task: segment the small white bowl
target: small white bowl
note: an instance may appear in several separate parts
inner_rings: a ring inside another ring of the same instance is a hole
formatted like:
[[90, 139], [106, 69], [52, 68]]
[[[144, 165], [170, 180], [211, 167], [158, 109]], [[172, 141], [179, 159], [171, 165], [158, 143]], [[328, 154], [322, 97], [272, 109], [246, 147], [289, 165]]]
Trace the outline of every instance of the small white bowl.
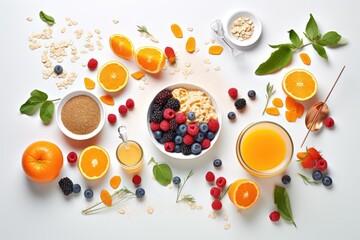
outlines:
[[[89, 92], [80, 90], [79, 91], [75, 91], [71, 92], [61, 99], [57, 109], [56, 116], [57, 124], [60, 129], [63, 133], [64, 134], [70, 138], [76, 140], [84, 140], [89, 139], [97, 135], [102, 129], [104, 125], [105, 121], [105, 114], [103, 106], [99, 99], [96, 96]], [[76, 134], [68, 130], [64, 125], [62, 121], [61, 115], [63, 107], [68, 101], [74, 97], [79, 96], [80, 96], [83, 95], [90, 97], [98, 104], [100, 111], [100, 121], [96, 129], [91, 132], [87, 134]]]
[[[229, 40], [235, 45], [241, 47], [247, 47], [252, 45], [257, 42], [261, 35], [262, 31], [262, 25], [260, 20], [257, 15], [249, 11], [243, 11], [245, 10], [241, 11], [238, 11], [233, 14], [227, 19], [225, 27], [225, 31]], [[243, 40], [236, 39], [233, 35], [231, 31], [233, 22], [240, 17], [246, 17], [250, 19], [253, 23], [254, 27], [254, 31], [252, 35], [249, 39]]]
[[[220, 111], [215, 101], [215, 100], [207, 91], [200, 87], [192, 84], [185, 83], [182, 83], [178, 84], [171, 85], [163, 89], [167, 89], [172, 90], [178, 88], [184, 88], [190, 90], [199, 90], [203, 92], [208, 96], [210, 97], [212, 104], [212, 105], [215, 109], [217, 115], [217, 119], [219, 123], [219, 128], [215, 135], [214, 139], [212, 141], [211, 139], [211, 144], [209, 148], [201, 151], [201, 153], [197, 155], [193, 154], [187, 155], [181, 154], [183, 153], [169, 152], [165, 151], [164, 146], [164, 144], [159, 143], [155, 138], [153, 133], [151, 129], [150, 128], [150, 117], [152, 100], [149, 106], [147, 116], [147, 122], [148, 132], [153, 143], [159, 150], [168, 156], [177, 159], [194, 159], [199, 157], [203, 155], [207, 152], [213, 147], [217, 140], [220, 134], [222, 124], [221, 115]], [[156, 93], [154, 97], [155, 97], [157, 93]]]

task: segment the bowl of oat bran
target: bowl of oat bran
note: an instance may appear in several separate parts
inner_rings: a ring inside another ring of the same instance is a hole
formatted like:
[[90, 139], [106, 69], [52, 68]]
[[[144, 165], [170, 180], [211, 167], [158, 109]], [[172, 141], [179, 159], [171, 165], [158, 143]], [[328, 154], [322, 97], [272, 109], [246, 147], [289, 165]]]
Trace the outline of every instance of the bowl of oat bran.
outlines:
[[63, 133], [68, 137], [77, 140], [84, 140], [89, 139], [93, 137], [99, 133], [103, 127], [105, 122], [105, 116], [104, 109], [100, 101], [96, 96], [89, 92], [80, 90], [78, 91], [74, 91], [68, 94], [62, 98], [58, 106], [56, 116], [58, 126]]

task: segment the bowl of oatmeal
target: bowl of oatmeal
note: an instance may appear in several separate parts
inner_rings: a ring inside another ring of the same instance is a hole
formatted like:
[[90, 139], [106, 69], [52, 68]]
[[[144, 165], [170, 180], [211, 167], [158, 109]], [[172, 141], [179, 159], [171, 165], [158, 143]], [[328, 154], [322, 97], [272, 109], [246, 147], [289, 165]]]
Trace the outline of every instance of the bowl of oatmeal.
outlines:
[[84, 140], [89, 139], [95, 136], [100, 132], [104, 125], [105, 121], [105, 116], [104, 109], [100, 101], [96, 96], [89, 92], [79, 90], [81, 91], [74, 91], [68, 94], [62, 98], [58, 106], [56, 114], [57, 124], [63, 134], [72, 139], [79, 140]]
[[213, 97], [204, 89], [198, 86], [191, 84], [186, 84], [182, 83], [169, 86], [158, 92], [151, 101], [147, 114], [147, 121], [148, 131], [152, 142], [160, 151], [171, 157], [179, 159], [191, 159], [199, 157], [211, 149], [217, 140], [221, 129], [221, 116], [220, 111]]

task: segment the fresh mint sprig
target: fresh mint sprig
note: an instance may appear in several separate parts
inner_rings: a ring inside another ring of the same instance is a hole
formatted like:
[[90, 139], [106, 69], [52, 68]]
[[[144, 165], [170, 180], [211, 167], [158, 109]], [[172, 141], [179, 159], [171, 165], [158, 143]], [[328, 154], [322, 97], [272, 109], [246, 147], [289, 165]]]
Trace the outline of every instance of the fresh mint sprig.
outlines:
[[193, 171], [191, 170], [185, 179], [183, 183], [184, 184], [178, 184], [177, 187], [177, 194], [176, 203], [178, 203], [182, 201], [190, 202], [192, 203], [196, 202], [195, 198], [191, 195], [189, 194], [185, 194], [187, 195], [181, 196], [181, 194], [182, 190], [188, 179], [192, 176], [193, 176]]
[[266, 104], [262, 113], [263, 116], [265, 112], [271, 98], [275, 93], [276, 91], [274, 88], [274, 86], [270, 84], [270, 83], [269, 81], [266, 87], [266, 100], [267, 98]]
[[172, 171], [169, 165], [164, 163], [158, 164], [153, 157], [151, 159], [148, 164], [152, 163], [156, 165], [153, 166], [153, 173], [155, 180], [161, 184], [161, 185], [166, 186], [170, 184], [172, 180], [172, 175], [173, 177]]

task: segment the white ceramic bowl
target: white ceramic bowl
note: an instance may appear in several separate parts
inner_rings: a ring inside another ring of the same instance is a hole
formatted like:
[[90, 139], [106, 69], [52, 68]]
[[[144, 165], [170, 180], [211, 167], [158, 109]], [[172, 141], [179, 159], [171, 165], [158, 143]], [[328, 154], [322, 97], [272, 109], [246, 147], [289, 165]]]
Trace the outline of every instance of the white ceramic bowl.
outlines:
[[[99, 99], [96, 96], [89, 92], [80, 90], [79, 91], [75, 91], [71, 92], [61, 99], [57, 109], [56, 116], [58, 126], [63, 133], [67, 136], [72, 139], [79, 140], [84, 140], [89, 139], [93, 137], [99, 133], [103, 127], [105, 122], [105, 114], [103, 106]], [[74, 97], [79, 96], [84, 95], [90, 97], [98, 104], [100, 111], [100, 121], [96, 129], [91, 132], [87, 134], [76, 134], [68, 130], [64, 125], [61, 118], [61, 113], [64, 106], [68, 101]]]
[[[159, 150], [168, 156], [177, 159], [192, 159], [197, 158], [209, 151], [216, 142], [221, 131], [222, 122], [221, 118], [221, 114], [219, 109], [215, 101], [215, 100], [207, 91], [200, 87], [192, 84], [184, 83], [180, 83], [182, 84], [177, 84], [171, 85], [163, 89], [167, 89], [172, 90], [176, 88], [183, 88], [191, 90], [198, 90], [202, 91], [207, 94], [206, 95], [210, 97], [212, 104], [215, 109], [217, 116], [219, 124], [219, 130], [217, 131], [213, 140], [211, 140], [211, 144], [209, 148], [207, 149], [202, 150], [200, 154], [196, 155], [195, 154], [185, 155], [180, 152], [180, 153], [173, 152], [169, 152], [165, 151], [164, 146], [164, 144], [159, 143], [155, 138], [153, 133], [151, 129], [150, 130], [149, 118], [150, 120], [151, 106], [152, 100], [149, 106], [147, 114], [147, 122], [148, 132], [153, 143]], [[154, 97], [158, 94], [156, 93]]]
[[[243, 11], [245, 10], [241, 11], [238, 11], [234, 13], [227, 19], [225, 27], [225, 31], [228, 39], [235, 45], [241, 47], [247, 47], [252, 45], [256, 42], [257, 42], [261, 35], [262, 29], [262, 25], [260, 20], [257, 16], [257, 15], [249, 11]], [[235, 20], [239, 18], [240, 17], [246, 17], [250, 19], [253, 23], [254, 27], [254, 31], [252, 35], [249, 39], [243, 40], [239, 40], [234, 37], [231, 31], [232, 29], [232, 25]]]

